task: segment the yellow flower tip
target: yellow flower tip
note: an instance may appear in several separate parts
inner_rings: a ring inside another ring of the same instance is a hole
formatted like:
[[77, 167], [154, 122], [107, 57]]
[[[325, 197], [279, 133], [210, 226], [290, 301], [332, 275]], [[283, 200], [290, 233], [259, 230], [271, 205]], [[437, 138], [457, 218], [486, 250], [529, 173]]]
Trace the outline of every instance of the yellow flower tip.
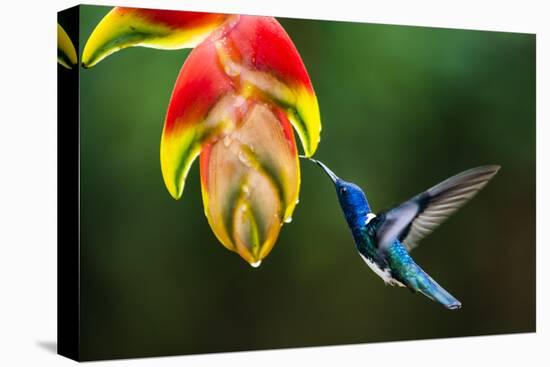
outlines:
[[181, 199], [183, 192], [185, 181], [185, 177], [179, 177], [178, 179], [176, 172], [170, 171], [163, 167], [162, 172], [165, 185], [170, 195], [173, 199], [177, 200]]
[[83, 67], [90, 68], [108, 56], [122, 49], [135, 46], [139, 46], [167, 50], [171, 50], [194, 47], [204, 40], [209, 34], [227, 19], [227, 15], [221, 14], [200, 13], [177, 11], [130, 8], [116, 7], [104, 17], [93, 31], [85, 45], [82, 57], [83, 61]]
[[172, 166], [168, 164], [161, 159], [161, 168], [162, 174], [166, 189], [172, 198], [178, 200], [182, 197], [183, 189], [182, 184], [178, 184], [178, 180], [175, 178], [176, 174]]
[[320, 140], [322, 127], [318, 102], [314, 92], [304, 87], [296, 88], [296, 100], [295, 111], [288, 111], [288, 118], [296, 130], [301, 141], [305, 157], [309, 158], [314, 155], [318, 147]]
[[178, 200], [181, 199], [183, 192], [183, 186], [179, 186], [174, 184], [169, 184], [165, 182], [167, 189], [170, 195], [174, 200]]
[[85, 69], [89, 69], [96, 64], [98, 63], [96, 62], [95, 62], [92, 64], [91, 65], [88, 61], [88, 63], [83, 60], [80, 64], [80, 66], [81, 66]]
[[58, 63], [68, 69], [72, 69], [72, 66], [77, 64], [77, 56], [75, 48], [70, 38], [64, 29], [57, 23], [58, 49]]
[[85, 45], [82, 55], [82, 66], [85, 68], [91, 68], [110, 54], [130, 45], [135, 44], [138, 40], [137, 34], [137, 29], [127, 21], [127, 17], [122, 17], [118, 8], [114, 8], [104, 17], [92, 32]]
[[58, 59], [58, 64], [61, 65], [67, 69], [71, 70], [72, 68], [72, 66], [68, 64], [63, 60], [62, 59]]
[[193, 163], [199, 155], [201, 150], [200, 144], [197, 144], [194, 139], [195, 135], [193, 131], [188, 131], [182, 134], [170, 134], [164, 130], [162, 136], [161, 141], [160, 158], [161, 170], [164, 182], [167, 189], [171, 196], [176, 200], [181, 199], [184, 189], [186, 178]]

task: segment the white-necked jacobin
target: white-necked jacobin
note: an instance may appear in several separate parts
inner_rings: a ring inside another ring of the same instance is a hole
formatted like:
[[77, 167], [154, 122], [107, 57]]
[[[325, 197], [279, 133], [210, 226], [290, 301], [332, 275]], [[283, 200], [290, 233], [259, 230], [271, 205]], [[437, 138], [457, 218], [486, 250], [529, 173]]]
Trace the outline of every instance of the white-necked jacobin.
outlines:
[[370, 268], [388, 284], [407, 287], [414, 292], [419, 292], [449, 309], [455, 310], [461, 308], [461, 303], [434, 280], [416, 264], [409, 254], [410, 250], [417, 246], [418, 242], [430, 233], [485, 186], [501, 167], [492, 165], [478, 167], [463, 172], [451, 177], [392, 209], [376, 214], [372, 213], [364, 192], [355, 184], [342, 180], [320, 161], [309, 159], [321, 166], [334, 183], [340, 204], [352, 233], [358, 252]]

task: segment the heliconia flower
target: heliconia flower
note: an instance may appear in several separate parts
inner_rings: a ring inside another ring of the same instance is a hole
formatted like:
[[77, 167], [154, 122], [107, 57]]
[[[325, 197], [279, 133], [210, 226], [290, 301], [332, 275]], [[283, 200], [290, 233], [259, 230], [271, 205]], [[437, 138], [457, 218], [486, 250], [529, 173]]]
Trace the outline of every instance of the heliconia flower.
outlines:
[[57, 34], [58, 54], [57, 59], [59, 64], [69, 69], [71, 69], [73, 65], [76, 65], [77, 61], [77, 56], [75, 48], [71, 40], [65, 30], [57, 23]]
[[321, 127], [318, 104], [311, 82], [299, 54], [291, 40], [280, 24], [272, 17], [206, 14], [174, 11], [115, 8], [104, 18], [91, 35], [83, 54], [83, 64], [90, 67], [106, 56], [124, 47], [135, 45], [159, 48], [178, 48], [191, 47], [197, 40], [203, 39], [189, 55], [182, 68], [176, 82], [166, 116], [161, 142], [161, 169], [167, 189], [175, 199], [181, 198], [187, 174], [193, 161], [200, 155], [201, 184], [205, 214], [214, 233], [225, 247], [236, 252], [255, 267], [269, 254], [275, 243], [283, 223], [290, 221], [298, 199], [300, 182], [298, 151], [291, 126], [298, 132], [306, 156], [312, 156], [317, 149]]

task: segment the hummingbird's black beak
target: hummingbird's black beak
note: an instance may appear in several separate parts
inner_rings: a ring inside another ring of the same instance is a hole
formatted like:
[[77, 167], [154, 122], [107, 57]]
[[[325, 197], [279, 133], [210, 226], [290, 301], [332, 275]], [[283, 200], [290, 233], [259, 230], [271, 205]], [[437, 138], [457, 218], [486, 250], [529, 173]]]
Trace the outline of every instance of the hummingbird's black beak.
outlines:
[[308, 158], [312, 161], [320, 166], [331, 179], [335, 184], [339, 179], [339, 177], [332, 172], [328, 167], [321, 162], [312, 158]]

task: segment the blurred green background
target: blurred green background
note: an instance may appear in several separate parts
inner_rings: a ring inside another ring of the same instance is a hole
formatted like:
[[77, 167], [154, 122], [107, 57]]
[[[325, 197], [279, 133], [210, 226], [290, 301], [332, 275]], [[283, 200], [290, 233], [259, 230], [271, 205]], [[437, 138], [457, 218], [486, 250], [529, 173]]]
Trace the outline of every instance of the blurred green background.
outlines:
[[[173, 84], [189, 51], [164, 51], [134, 47], [111, 56], [90, 70], [81, 69], [81, 349], [83, 359], [128, 357], [387, 341], [535, 331], [535, 35], [289, 19], [279, 19], [297, 46], [308, 69], [319, 100], [323, 124], [322, 140], [316, 157], [326, 162], [337, 174], [364, 187], [374, 210], [383, 210], [466, 168], [493, 163], [502, 165], [502, 170], [478, 196], [424, 241], [412, 255], [421, 266], [464, 304], [460, 311], [452, 312], [420, 295], [384, 285], [357, 254], [330, 181], [318, 167], [302, 160], [301, 197], [292, 223], [284, 226], [275, 248], [260, 268], [254, 269], [217, 242], [204, 217], [201, 199], [198, 164], [191, 169], [182, 201], [173, 201], [164, 186], [159, 163], [160, 135]], [[80, 49], [109, 7], [81, 6]]]

